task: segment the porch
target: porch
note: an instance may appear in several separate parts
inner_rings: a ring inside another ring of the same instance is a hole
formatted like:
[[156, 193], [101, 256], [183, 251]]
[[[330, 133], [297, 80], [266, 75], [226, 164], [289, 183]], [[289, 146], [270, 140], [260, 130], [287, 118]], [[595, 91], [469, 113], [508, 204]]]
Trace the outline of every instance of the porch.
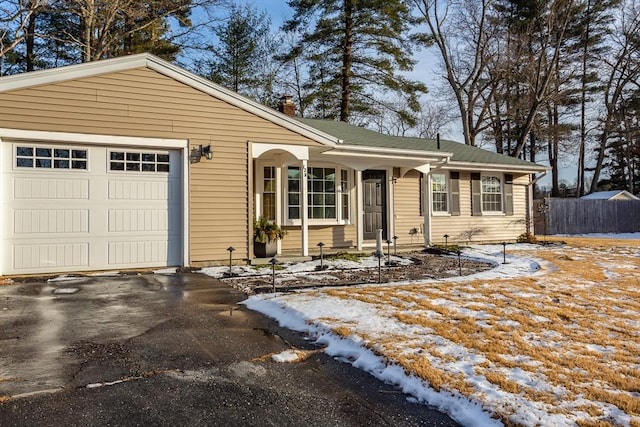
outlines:
[[[345, 146], [303, 146], [284, 144], [251, 143], [253, 208], [252, 218], [265, 217], [287, 230], [289, 236], [278, 243], [278, 258], [300, 257], [304, 259], [320, 251], [314, 247], [321, 241], [330, 247], [360, 252], [375, 247], [376, 229], [383, 229], [383, 240], [393, 239], [395, 232], [395, 221], [398, 214], [396, 207], [395, 182], [411, 171], [418, 171], [417, 179], [429, 179], [429, 172], [445, 164], [451, 153], [414, 152]], [[411, 245], [422, 247], [430, 243], [430, 215], [424, 215], [415, 226], [416, 232], [411, 235]], [[422, 195], [414, 194], [416, 205], [422, 203], [421, 211], [428, 212], [430, 196], [428, 183], [421, 186]], [[407, 240], [408, 236], [402, 236], [402, 247]]]

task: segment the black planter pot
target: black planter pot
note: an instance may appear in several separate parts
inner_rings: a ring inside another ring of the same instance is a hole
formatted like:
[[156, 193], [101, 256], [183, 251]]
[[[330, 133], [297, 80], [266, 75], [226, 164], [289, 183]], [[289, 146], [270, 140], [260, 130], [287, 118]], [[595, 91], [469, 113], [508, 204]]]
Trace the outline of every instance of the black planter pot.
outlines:
[[254, 255], [258, 258], [270, 258], [275, 256], [277, 252], [277, 241], [272, 241], [265, 243], [254, 241]]

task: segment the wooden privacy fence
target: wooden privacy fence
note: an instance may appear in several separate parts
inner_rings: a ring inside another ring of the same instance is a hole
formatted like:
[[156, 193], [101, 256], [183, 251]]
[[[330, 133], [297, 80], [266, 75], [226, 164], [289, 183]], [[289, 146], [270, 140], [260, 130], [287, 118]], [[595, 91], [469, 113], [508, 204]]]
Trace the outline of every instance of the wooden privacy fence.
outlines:
[[[592, 200], [551, 198], [543, 200], [534, 200], [534, 227], [536, 235], [602, 233], [623, 233], [640, 232], [640, 201]], [[546, 218], [546, 233], [545, 230], [545, 216]]]

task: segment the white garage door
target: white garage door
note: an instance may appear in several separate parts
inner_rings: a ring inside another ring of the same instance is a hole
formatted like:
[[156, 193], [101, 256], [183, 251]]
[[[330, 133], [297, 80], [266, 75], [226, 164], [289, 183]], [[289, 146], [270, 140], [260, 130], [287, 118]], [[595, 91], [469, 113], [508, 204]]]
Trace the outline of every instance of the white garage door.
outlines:
[[3, 274], [16, 274], [168, 266], [181, 264], [182, 244], [182, 168], [181, 151], [145, 148], [135, 149], [74, 144], [51, 144], [16, 142], [3, 144], [2, 162], [3, 172]]

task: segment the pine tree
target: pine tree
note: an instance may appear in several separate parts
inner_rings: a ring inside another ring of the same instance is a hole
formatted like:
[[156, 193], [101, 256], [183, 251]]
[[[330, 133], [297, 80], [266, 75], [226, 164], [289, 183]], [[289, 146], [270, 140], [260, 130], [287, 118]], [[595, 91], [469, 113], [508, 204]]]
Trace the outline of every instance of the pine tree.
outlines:
[[203, 62], [199, 67], [199, 72], [213, 81], [241, 94], [253, 97], [262, 102], [269, 103], [269, 96], [264, 94], [271, 91], [264, 87], [271, 83], [274, 77], [265, 72], [268, 62], [273, 62], [271, 58], [274, 49], [273, 40], [270, 36], [270, 19], [265, 12], [258, 12], [255, 7], [249, 5], [239, 6], [234, 4], [226, 21], [214, 27], [213, 31], [217, 39], [217, 43], [208, 47], [211, 58]]
[[36, 5], [26, 17], [24, 24], [15, 24], [23, 29], [23, 34], [19, 41], [13, 45], [14, 60], [19, 61], [15, 67], [27, 72], [33, 69], [59, 66], [71, 63], [84, 62], [142, 52], [150, 52], [169, 60], [174, 60], [182, 48], [170, 37], [177, 27], [187, 31], [191, 26], [190, 13], [196, 6], [206, 4], [215, 4], [217, 0], [52, 0], [45, 1], [29, 0], [28, 4]]
[[416, 63], [411, 54], [418, 43], [425, 43], [425, 38], [418, 34], [409, 34], [417, 22], [405, 0], [289, 0], [288, 3], [295, 15], [283, 25], [283, 30], [300, 32], [301, 37], [290, 52], [299, 53], [310, 64], [309, 76], [314, 88], [308, 95], [311, 115], [348, 121], [355, 120], [354, 115], [363, 116], [378, 114], [380, 110], [389, 108], [381, 99], [380, 95], [391, 92], [405, 95], [408, 100], [405, 111], [414, 112], [419, 110], [418, 96], [427, 91], [424, 85], [404, 77], [401, 73], [411, 71]]
[[616, 112], [616, 128], [611, 132], [607, 147], [607, 157], [603, 166], [609, 175], [608, 183], [611, 189], [624, 189], [634, 193], [640, 191], [640, 90], [636, 89], [626, 94], [617, 105]]
[[584, 195], [585, 185], [585, 173], [586, 169], [585, 162], [588, 135], [587, 122], [589, 118], [587, 110], [591, 101], [591, 97], [598, 92], [602, 91], [603, 84], [598, 72], [602, 58], [606, 50], [604, 41], [613, 20], [612, 9], [620, 4], [620, 0], [586, 0], [582, 2], [583, 8], [577, 24], [573, 30], [578, 36], [578, 41], [575, 47], [580, 57], [580, 75], [579, 79], [580, 85], [579, 93], [580, 113], [580, 123], [579, 127], [580, 133], [578, 152], [577, 197]]

